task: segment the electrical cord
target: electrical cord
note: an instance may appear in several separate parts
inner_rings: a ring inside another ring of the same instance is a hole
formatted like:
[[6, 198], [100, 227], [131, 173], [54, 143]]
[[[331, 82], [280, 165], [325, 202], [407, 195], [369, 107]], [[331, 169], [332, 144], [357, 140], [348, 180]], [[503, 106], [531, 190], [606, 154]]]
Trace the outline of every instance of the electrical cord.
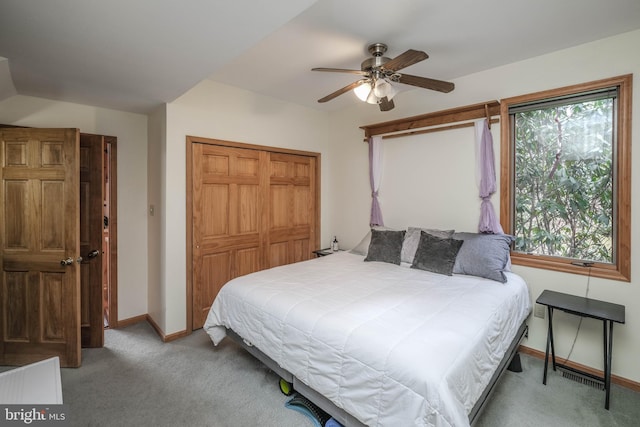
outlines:
[[[580, 317], [577, 329], [571, 346], [569, 352], [567, 356], [562, 363], [565, 364], [570, 358], [575, 346], [583, 320], [583, 317]], [[590, 288], [591, 268], [594, 263], [583, 262], [585, 263], [571, 263], [577, 265], [588, 268], [588, 272], [587, 283], [586, 287], [585, 298], [588, 298]]]

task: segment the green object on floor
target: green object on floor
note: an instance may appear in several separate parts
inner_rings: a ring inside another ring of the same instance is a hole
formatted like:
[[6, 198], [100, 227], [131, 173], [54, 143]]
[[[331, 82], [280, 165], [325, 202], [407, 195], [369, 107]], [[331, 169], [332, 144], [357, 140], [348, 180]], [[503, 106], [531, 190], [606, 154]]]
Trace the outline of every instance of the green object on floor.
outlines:
[[293, 385], [285, 380], [281, 378], [279, 382], [279, 386], [282, 393], [287, 396], [291, 395], [293, 392]]

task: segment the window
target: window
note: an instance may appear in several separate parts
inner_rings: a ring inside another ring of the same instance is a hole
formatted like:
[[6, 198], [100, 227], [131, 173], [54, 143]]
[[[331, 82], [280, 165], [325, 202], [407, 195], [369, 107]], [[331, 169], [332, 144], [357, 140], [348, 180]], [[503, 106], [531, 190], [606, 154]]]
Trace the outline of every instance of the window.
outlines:
[[515, 236], [511, 257], [514, 264], [585, 274], [612, 279], [630, 281], [630, 215], [631, 75], [619, 77], [501, 100], [501, 218], [504, 231]]

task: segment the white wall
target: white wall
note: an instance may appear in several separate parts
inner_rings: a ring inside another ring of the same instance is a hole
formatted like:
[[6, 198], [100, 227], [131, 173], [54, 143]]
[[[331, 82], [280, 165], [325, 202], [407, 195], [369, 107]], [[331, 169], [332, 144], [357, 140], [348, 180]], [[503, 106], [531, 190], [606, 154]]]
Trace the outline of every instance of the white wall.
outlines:
[[166, 105], [163, 105], [149, 115], [148, 126], [148, 133], [149, 137], [147, 159], [148, 168], [147, 172], [148, 182], [147, 205], [148, 221], [147, 225], [148, 233], [148, 240], [147, 244], [149, 261], [148, 268], [148, 314], [153, 319], [162, 319], [166, 308], [166, 295], [162, 286], [162, 274], [160, 266], [164, 245], [164, 237], [162, 231], [164, 227], [163, 219], [164, 191], [165, 183], [164, 176], [165, 166], [163, 153], [166, 149]]
[[[164, 243], [161, 259], [153, 260], [153, 267], [161, 270], [161, 289], [166, 299], [166, 307], [160, 317], [154, 319], [166, 334], [182, 331], [186, 328], [186, 180], [186, 136], [188, 135], [267, 146], [288, 148], [321, 153], [321, 212], [331, 211], [331, 202], [326, 189], [333, 174], [329, 167], [332, 163], [331, 155], [327, 148], [327, 114], [228, 86], [205, 80], [180, 98], [167, 105], [166, 116], [167, 121], [166, 146], [161, 155], [166, 168], [163, 172], [166, 200], [160, 213], [163, 223], [162, 230]], [[321, 221], [322, 243], [328, 246], [331, 226], [324, 215]]]
[[[548, 89], [631, 73], [637, 78], [640, 74], [640, 55], [636, 54], [640, 39], [640, 30], [482, 72], [456, 80], [456, 89], [448, 95], [417, 89], [397, 95], [395, 110], [385, 114], [363, 104], [331, 116], [330, 138], [335, 149], [341, 148], [342, 155], [331, 165], [340, 182], [347, 183], [330, 190], [336, 210], [328, 213], [335, 222], [338, 235], [347, 246], [354, 246], [367, 230], [370, 199], [367, 169], [367, 146], [362, 142], [363, 132], [359, 126]], [[470, 128], [388, 140], [384, 143], [385, 159], [380, 198], [386, 224], [399, 227], [416, 225], [473, 230], [477, 227], [479, 204], [476, 196], [473, 139], [473, 130]], [[640, 286], [640, 236], [634, 225], [640, 218], [640, 201], [632, 190], [632, 283], [591, 278], [589, 296], [626, 305], [626, 324], [614, 326], [613, 374], [640, 382], [640, 366], [637, 360], [640, 348]], [[583, 296], [586, 292], [587, 280], [585, 276], [514, 266], [514, 271], [522, 275], [529, 284], [533, 301], [545, 288]], [[602, 370], [602, 323], [587, 318], [582, 324], [571, 360]], [[555, 317], [556, 349], [559, 357], [566, 357], [575, 336], [578, 319], [559, 312]], [[546, 338], [546, 320], [532, 317], [529, 322], [530, 333], [525, 345], [544, 352]], [[640, 94], [637, 81], [633, 94], [633, 136], [640, 139]], [[640, 188], [640, 149], [632, 151], [632, 189]], [[500, 140], [499, 126], [492, 126], [497, 168], [499, 172]], [[492, 199], [498, 212], [499, 208], [499, 194]]]
[[117, 137], [118, 221], [118, 319], [125, 319], [147, 313], [147, 230], [146, 226], [147, 160], [147, 116], [63, 102], [57, 102], [44, 99], [17, 95], [0, 102], [0, 123], [19, 126], [60, 128], [65, 127], [79, 128], [81, 132], [113, 136]]

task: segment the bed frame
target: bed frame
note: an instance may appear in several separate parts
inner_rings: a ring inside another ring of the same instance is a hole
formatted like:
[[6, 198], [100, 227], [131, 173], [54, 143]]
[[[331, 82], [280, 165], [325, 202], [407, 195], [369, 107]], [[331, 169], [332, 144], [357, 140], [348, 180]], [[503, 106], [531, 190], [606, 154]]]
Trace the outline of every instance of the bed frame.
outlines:
[[[293, 389], [304, 396], [330, 415], [345, 427], [367, 427], [357, 419], [322, 395], [299, 380], [289, 372], [281, 367], [271, 358], [245, 340], [233, 330], [227, 328], [227, 335], [239, 344], [252, 355], [287, 382], [293, 385]], [[470, 424], [474, 425], [489, 399], [502, 375], [506, 369], [517, 371], [521, 370], [519, 356], [517, 350], [522, 340], [528, 333], [528, 327], [525, 320], [519, 328], [505, 355], [484, 391], [470, 412], [469, 416]]]

